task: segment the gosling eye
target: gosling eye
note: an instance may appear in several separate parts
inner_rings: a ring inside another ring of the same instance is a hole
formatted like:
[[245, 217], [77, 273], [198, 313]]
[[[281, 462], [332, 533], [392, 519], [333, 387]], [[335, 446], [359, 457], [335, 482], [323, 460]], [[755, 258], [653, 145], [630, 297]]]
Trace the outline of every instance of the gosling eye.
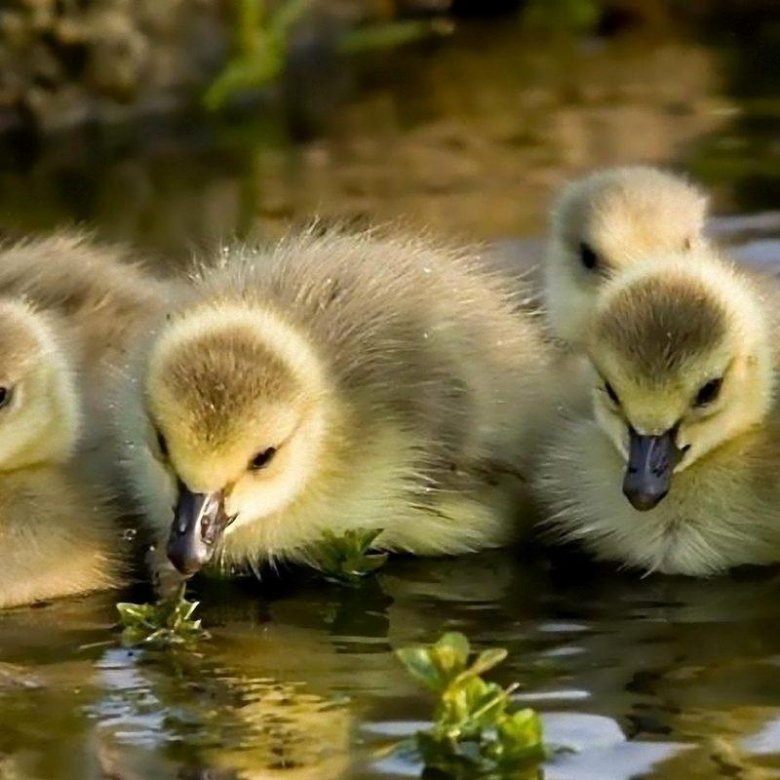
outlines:
[[705, 406], [713, 402], [718, 398], [723, 382], [723, 378], [717, 378], [709, 381], [700, 388], [696, 395], [694, 402], [694, 407], [700, 407]]
[[608, 396], [613, 403], [618, 406], [620, 405], [620, 401], [619, 397], [616, 392], [612, 386], [609, 382], [605, 382], [604, 388]]
[[158, 451], [160, 455], [163, 459], [168, 459], [169, 455], [167, 441], [163, 434], [159, 430], [155, 428], [155, 434]]
[[12, 399], [13, 393], [13, 388], [10, 387], [0, 386], [0, 408], [3, 408], [9, 405]]
[[270, 447], [265, 450], [258, 453], [253, 457], [249, 464], [248, 469], [251, 471], [256, 471], [265, 468], [271, 461], [275, 455], [277, 450], [273, 447]]
[[582, 265], [589, 270], [594, 270], [598, 265], [598, 255], [590, 245], [584, 241], [579, 244], [579, 255]]

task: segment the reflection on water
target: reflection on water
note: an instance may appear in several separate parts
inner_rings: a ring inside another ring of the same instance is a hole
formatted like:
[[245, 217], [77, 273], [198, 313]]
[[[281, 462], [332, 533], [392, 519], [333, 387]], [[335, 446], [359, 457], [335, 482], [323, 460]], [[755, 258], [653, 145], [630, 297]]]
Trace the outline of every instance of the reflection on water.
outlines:
[[[390, 652], [399, 645], [433, 640], [444, 628], [465, 631], [478, 646], [503, 645], [512, 653], [496, 677], [521, 682], [518, 697], [543, 711], [550, 741], [569, 748], [543, 769], [546, 780], [702, 780], [720, 777], [750, 780], [780, 776], [780, 585], [773, 571], [704, 581], [619, 576], [608, 570], [580, 571], [569, 561], [520, 561], [508, 554], [439, 561], [398, 560], [358, 591], [307, 581], [279, 587], [244, 583], [202, 586], [202, 618], [214, 636], [191, 653], [130, 652], [117, 648], [112, 595], [0, 614], [0, 778], [4, 780], [309, 779], [413, 777], [420, 768], [383, 750], [397, 737], [411, 733], [429, 715], [431, 703], [406, 677]], [[739, 215], [713, 224], [715, 234], [737, 242], [745, 260], [771, 264], [780, 254], [778, 216], [757, 213], [775, 207], [767, 117], [776, 116], [772, 95], [733, 92], [750, 79], [733, 77], [734, 51], [685, 40], [524, 41], [505, 23], [493, 28], [478, 26], [433, 49], [407, 52], [349, 74], [351, 86], [335, 95], [312, 141], [292, 144], [278, 115], [248, 125], [149, 127], [58, 139], [39, 149], [16, 147], [0, 166], [0, 230], [15, 233], [75, 221], [97, 226], [104, 236], [126, 238], [178, 258], [222, 235], [272, 231], [318, 211], [327, 217], [418, 220], [452, 232], [489, 239], [540, 235], [551, 190], [567, 176], [585, 167], [641, 159], [692, 167], [714, 188], [716, 211]], [[504, 246], [534, 256], [539, 244], [508, 242]]]
[[509, 661], [495, 673], [502, 682], [520, 681], [519, 699], [543, 711], [549, 740], [566, 748], [543, 771], [548, 780], [657, 778], [774, 777], [780, 772], [780, 645], [775, 628], [780, 620], [780, 582], [773, 571], [705, 581], [634, 577], [572, 567], [571, 562], [520, 561], [507, 554], [487, 554], [454, 561], [395, 560], [377, 579], [358, 591], [307, 580], [279, 596], [263, 599], [259, 587], [241, 583], [203, 591], [202, 615], [214, 635], [192, 652], [159, 653], [128, 651], [102, 644], [113, 616], [111, 598], [99, 597], [6, 614], [0, 622], [1, 662], [16, 665], [0, 677], [0, 776], [12, 778], [328, 778], [416, 777], [420, 768], [383, 751], [390, 742], [414, 731], [429, 715], [431, 702], [409, 681], [391, 653], [393, 647], [429, 639], [445, 629], [465, 630], [479, 646], [499, 644], [511, 650]]

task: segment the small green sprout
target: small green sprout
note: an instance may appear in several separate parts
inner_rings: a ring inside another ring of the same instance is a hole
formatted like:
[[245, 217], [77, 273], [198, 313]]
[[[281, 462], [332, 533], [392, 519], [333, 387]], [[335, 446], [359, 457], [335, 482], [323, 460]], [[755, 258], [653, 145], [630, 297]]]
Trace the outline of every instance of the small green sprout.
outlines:
[[526, 769], [530, 771], [546, 757], [540, 717], [534, 710], [517, 708], [509, 698], [518, 685], [506, 687], [482, 679], [481, 675], [502, 662], [508, 654], [505, 649], [490, 649], [482, 652], [469, 664], [471, 649], [468, 639], [461, 633], [454, 632], [446, 634], [432, 646], [403, 648], [396, 651], [396, 655], [413, 677], [438, 696], [432, 729], [416, 734], [413, 744], [428, 769], [437, 770], [456, 778], [517, 776], [517, 772]]
[[184, 598], [186, 585], [182, 584], [174, 598], [161, 600], [153, 604], [118, 603], [117, 608], [123, 628], [121, 639], [123, 647], [151, 646], [160, 647], [189, 644], [200, 638], [207, 638], [208, 634], [201, 626], [201, 620], [191, 618], [199, 602], [189, 602]]
[[365, 577], [375, 572], [385, 564], [388, 557], [387, 553], [369, 552], [375, 540], [382, 533], [382, 529], [360, 529], [350, 529], [341, 535], [326, 530], [320, 544], [311, 553], [312, 562], [322, 573], [326, 580], [344, 585], [356, 585]]

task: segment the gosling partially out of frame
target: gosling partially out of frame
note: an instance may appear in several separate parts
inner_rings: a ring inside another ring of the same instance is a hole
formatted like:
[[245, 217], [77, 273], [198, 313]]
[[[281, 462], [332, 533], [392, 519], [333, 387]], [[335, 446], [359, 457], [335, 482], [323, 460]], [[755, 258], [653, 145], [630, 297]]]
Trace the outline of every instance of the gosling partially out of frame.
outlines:
[[0, 295], [22, 298], [30, 302], [39, 310], [52, 311], [63, 317], [75, 337], [73, 343], [77, 359], [82, 365], [87, 387], [102, 378], [107, 366], [122, 364], [131, 341], [152, 314], [158, 314], [164, 309], [171, 284], [160, 280], [142, 267], [131, 252], [122, 246], [97, 242], [84, 232], [60, 231], [49, 235], [0, 246]]
[[549, 508], [551, 529], [562, 539], [578, 541], [600, 558], [648, 571], [705, 576], [743, 564], [765, 564], [780, 559], [780, 416], [775, 397], [778, 329], [773, 317], [779, 299], [770, 279], [753, 280], [705, 249], [698, 252], [648, 259], [635, 265], [607, 284], [600, 297], [586, 345], [592, 377], [593, 410], [562, 424], [546, 450], [537, 479], [539, 495]]
[[553, 209], [549, 242], [544, 264], [544, 297], [547, 314], [552, 334], [576, 349], [581, 348], [598, 293], [607, 279], [649, 254], [656, 256], [688, 251], [704, 245], [702, 233], [708, 200], [700, 190], [679, 176], [649, 166], [626, 166], [596, 172], [573, 182], [562, 192]]
[[0, 303], [0, 607], [10, 607], [111, 587], [119, 583], [123, 570], [118, 526], [102, 491], [95, 487], [77, 455], [82, 413], [70, 345], [66, 339], [67, 325], [52, 315], [38, 313], [22, 302], [2, 299]]
[[78, 376], [79, 393], [85, 413], [81, 442], [82, 457], [91, 469], [99, 469], [103, 482], [114, 482], [118, 476], [112, 429], [113, 422], [108, 409], [114, 383], [125, 373], [127, 354], [152, 318], [162, 316], [175, 284], [158, 278], [146, 270], [125, 247], [94, 241], [88, 234], [72, 231], [59, 231], [48, 235], [0, 246], [0, 295], [26, 300], [42, 312], [50, 312], [61, 318], [61, 327], [67, 329], [73, 367]]
[[542, 380], [547, 354], [535, 321], [518, 310], [508, 282], [485, 272], [473, 257], [415, 239], [313, 232], [286, 239], [268, 251], [236, 246], [226, 252], [220, 264], [196, 278], [189, 301], [165, 323], [140, 356], [128, 387], [132, 397], [118, 402], [129, 479], [169, 557], [181, 572], [191, 574], [209, 561], [224, 572], [273, 559], [301, 559], [327, 528], [337, 532], [356, 527], [382, 527], [381, 548], [421, 554], [457, 554], [503, 545], [519, 536], [526, 483], [522, 471], [551, 398]]

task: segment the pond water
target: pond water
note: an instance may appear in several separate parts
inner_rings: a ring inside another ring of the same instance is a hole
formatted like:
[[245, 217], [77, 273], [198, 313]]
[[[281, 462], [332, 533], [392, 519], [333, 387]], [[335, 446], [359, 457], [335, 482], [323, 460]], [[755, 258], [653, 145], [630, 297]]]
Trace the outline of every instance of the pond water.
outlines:
[[[303, 578], [200, 585], [201, 617], [213, 636], [192, 651], [127, 651], [117, 646], [115, 593], [9, 612], [0, 616], [0, 778], [34, 780], [258, 779], [371, 780], [419, 776], [420, 767], [387, 753], [387, 747], [429, 718], [432, 703], [407, 677], [391, 653], [396, 646], [433, 640], [444, 630], [464, 630], [478, 647], [500, 645], [511, 652], [495, 679], [521, 683], [517, 697], [542, 711], [549, 741], [573, 748], [550, 761], [537, 775], [548, 780], [710, 779], [756, 780], [780, 777], [780, 586], [776, 571], [749, 572], [706, 581], [626, 575], [572, 561], [501, 553], [446, 560], [397, 560], [357, 590]], [[135, 127], [86, 132], [38, 144], [9, 140], [0, 159], [0, 229], [11, 235], [72, 221], [96, 227], [102, 236], [131, 240], [169, 267], [225, 235], [273, 233], [316, 212], [329, 219], [402, 219], [470, 238], [500, 240], [512, 257], [534, 258], [552, 191], [567, 177], [587, 167], [644, 159], [690, 170], [711, 188], [717, 218], [711, 229], [750, 262], [771, 263], [780, 253], [779, 194], [777, 99], [760, 75], [772, 39], [767, 25], [742, 42], [738, 25], [724, 45], [715, 29], [709, 37], [637, 29], [608, 40], [536, 40], [502, 22], [469, 26], [446, 41], [364, 62], [335, 75], [325, 98], [305, 117], [272, 106], [253, 122], [147, 121]]]

